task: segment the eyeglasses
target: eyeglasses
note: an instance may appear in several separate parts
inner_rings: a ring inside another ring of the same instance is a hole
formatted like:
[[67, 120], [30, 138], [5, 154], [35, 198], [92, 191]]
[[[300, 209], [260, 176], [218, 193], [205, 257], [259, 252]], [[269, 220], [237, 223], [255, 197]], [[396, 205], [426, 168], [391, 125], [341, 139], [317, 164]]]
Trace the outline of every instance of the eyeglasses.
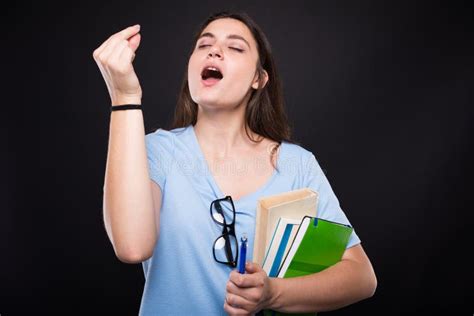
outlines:
[[215, 260], [219, 263], [226, 264], [232, 267], [236, 267], [238, 258], [238, 243], [235, 232], [235, 213], [236, 215], [234, 204], [230, 195], [223, 198], [214, 200], [210, 206], [210, 211], [212, 219], [219, 225], [223, 227], [222, 234], [214, 241], [213, 248], [213, 255]]

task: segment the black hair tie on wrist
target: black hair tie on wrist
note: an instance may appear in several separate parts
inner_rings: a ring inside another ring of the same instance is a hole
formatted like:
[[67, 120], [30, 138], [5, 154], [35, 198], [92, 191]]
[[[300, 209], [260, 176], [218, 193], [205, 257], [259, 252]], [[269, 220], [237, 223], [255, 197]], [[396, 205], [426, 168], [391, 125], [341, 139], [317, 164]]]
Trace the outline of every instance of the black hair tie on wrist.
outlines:
[[124, 110], [134, 109], [138, 109], [142, 110], [142, 105], [140, 104], [124, 104], [126, 105], [121, 105], [111, 106], [110, 109], [111, 111]]

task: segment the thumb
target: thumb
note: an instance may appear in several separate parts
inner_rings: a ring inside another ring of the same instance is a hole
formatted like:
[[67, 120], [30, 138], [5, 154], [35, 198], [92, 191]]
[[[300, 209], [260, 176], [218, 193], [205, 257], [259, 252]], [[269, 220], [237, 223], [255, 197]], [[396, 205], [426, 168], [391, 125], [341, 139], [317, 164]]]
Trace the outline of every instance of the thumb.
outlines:
[[261, 271], [262, 269], [259, 264], [252, 262], [247, 262], [246, 265], [246, 272], [249, 273], [255, 273]]
[[140, 33], [138, 33], [128, 39], [129, 45], [133, 52], [135, 52], [140, 44], [141, 38], [141, 37]]

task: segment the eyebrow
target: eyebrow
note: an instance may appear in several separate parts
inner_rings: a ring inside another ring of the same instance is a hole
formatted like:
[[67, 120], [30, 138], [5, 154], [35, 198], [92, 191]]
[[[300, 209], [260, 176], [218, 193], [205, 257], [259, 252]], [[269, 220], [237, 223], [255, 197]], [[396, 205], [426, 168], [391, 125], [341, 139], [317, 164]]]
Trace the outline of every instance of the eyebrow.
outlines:
[[[236, 39], [241, 40], [245, 42], [249, 48], [249, 49], [251, 48], [250, 45], [246, 39], [239, 35], [235, 34], [231, 34], [226, 37], [228, 39]], [[215, 38], [215, 36], [213, 33], [207, 32], [202, 34], [201, 34], [198, 39], [198, 40], [202, 38], [203, 37]]]

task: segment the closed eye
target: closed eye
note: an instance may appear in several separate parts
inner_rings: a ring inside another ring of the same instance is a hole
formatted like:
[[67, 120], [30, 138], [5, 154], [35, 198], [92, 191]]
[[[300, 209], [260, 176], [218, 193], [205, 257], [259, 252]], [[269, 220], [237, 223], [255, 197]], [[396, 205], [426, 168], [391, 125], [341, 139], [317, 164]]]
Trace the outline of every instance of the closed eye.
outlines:
[[[244, 50], [239, 48], [233, 47], [228, 47], [231, 49], [235, 50], [239, 52], [243, 52]], [[199, 45], [198, 48], [202, 48], [207, 47], [212, 45], [206, 44], [202, 44], [204, 45]]]

